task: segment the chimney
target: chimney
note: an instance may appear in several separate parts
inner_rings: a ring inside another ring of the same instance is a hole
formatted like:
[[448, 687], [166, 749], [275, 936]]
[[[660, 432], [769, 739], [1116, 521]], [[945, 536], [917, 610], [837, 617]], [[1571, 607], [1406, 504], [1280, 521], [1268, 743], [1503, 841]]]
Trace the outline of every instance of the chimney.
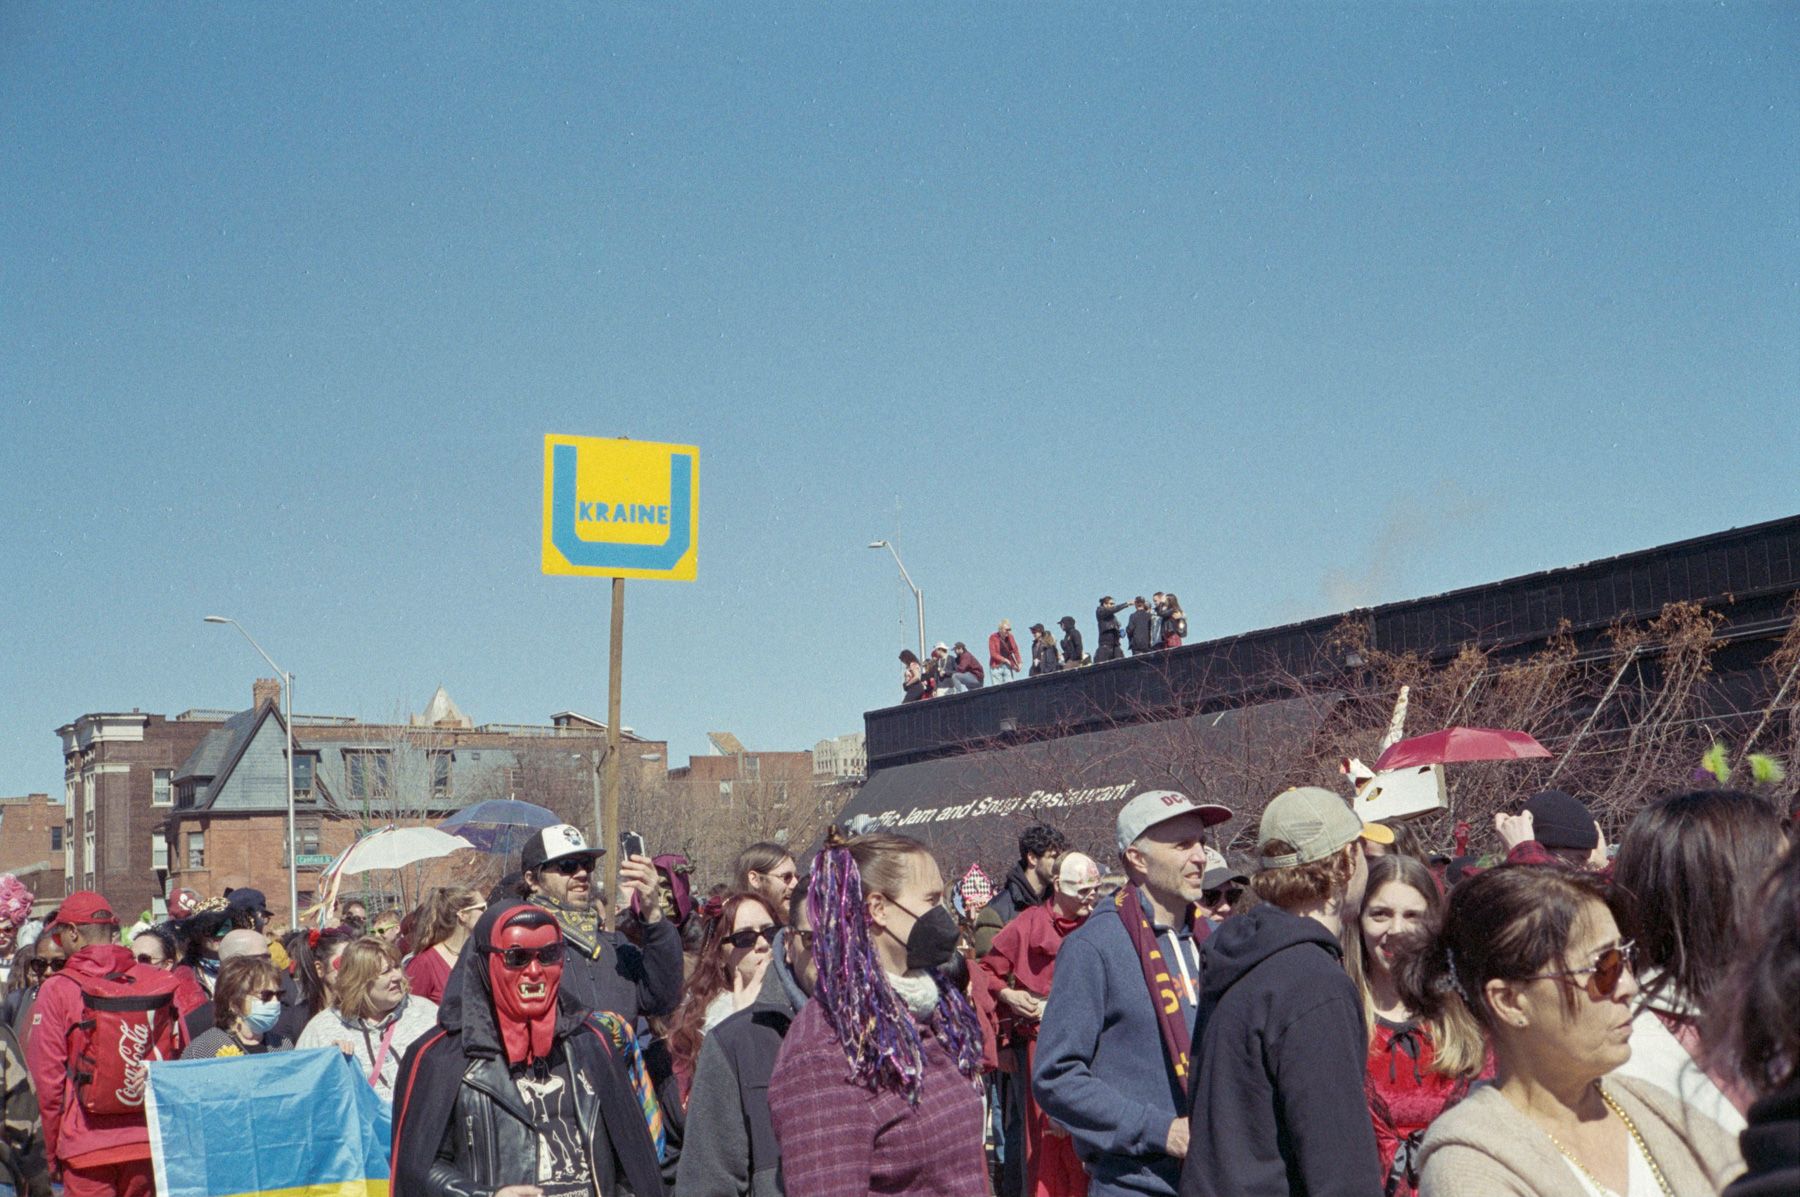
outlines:
[[265, 703], [275, 706], [279, 706], [281, 699], [281, 683], [279, 679], [256, 679], [253, 683], [253, 707], [259, 708]]

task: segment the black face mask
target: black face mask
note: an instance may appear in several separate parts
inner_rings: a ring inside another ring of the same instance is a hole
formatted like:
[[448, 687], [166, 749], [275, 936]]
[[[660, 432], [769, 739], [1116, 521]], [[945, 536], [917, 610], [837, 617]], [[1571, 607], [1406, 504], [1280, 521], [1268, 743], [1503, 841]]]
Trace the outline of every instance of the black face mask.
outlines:
[[[915, 916], [915, 924], [905, 940], [908, 970], [925, 970], [941, 968], [955, 957], [960, 934], [960, 929], [953, 915], [942, 905], [932, 907], [926, 914]], [[896, 902], [898, 908], [907, 910]]]

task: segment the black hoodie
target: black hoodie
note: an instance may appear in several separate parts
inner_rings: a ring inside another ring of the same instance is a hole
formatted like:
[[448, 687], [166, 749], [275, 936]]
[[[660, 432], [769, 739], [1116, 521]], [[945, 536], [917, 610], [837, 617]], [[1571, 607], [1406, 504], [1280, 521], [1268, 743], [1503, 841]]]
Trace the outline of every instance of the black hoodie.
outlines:
[[1194, 1032], [1189, 1151], [1181, 1174], [1180, 1197], [1379, 1197], [1382, 1176], [1364, 1086], [1367, 1042], [1360, 999], [1343, 967], [1340, 944], [1320, 923], [1267, 903], [1222, 923], [1202, 949], [1202, 985]]
[[[466, 941], [439, 1007], [439, 1028], [421, 1037], [408, 1049], [395, 1082], [391, 1192], [397, 1197], [426, 1197], [439, 1192], [429, 1173], [447, 1133], [459, 1133], [452, 1119], [465, 1078], [482, 1072], [502, 1090], [510, 1087], [505, 1051], [494, 1013], [491, 984], [480, 946], [492, 943], [497, 925], [519, 911], [534, 908], [520, 902], [504, 902], [489, 908]], [[639, 1197], [654, 1197], [664, 1191], [655, 1150], [624, 1065], [612, 1045], [566, 988], [560, 988], [550, 1067], [567, 1066], [595, 1089], [600, 1126], [592, 1128], [594, 1151], [607, 1146], [613, 1158], [602, 1167]], [[509, 1161], [529, 1173], [529, 1161]], [[611, 1184], [596, 1183], [605, 1193], [613, 1191]]]

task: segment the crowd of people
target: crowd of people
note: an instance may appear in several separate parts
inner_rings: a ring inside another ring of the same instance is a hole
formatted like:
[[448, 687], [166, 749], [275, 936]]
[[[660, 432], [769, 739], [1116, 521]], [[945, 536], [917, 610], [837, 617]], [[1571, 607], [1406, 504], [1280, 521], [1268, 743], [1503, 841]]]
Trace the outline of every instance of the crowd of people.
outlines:
[[[1029, 626], [1027, 641], [1029, 667], [1009, 620], [1003, 619], [988, 639], [987, 664], [985, 668], [964, 642], [937, 643], [928, 658], [922, 661], [910, 650], [901, 651], [903, 703], [982, 688], [991, 680], [995, 683], [1122, 659], [1129, 653], [1134, 656], [1182, 646], [1188, 636], [1187, 617], [1175, 593], [1156, 592], [1150, 599], [1138, 595], [1129, 603], [1115, 601], [1110, 595], [1100, 597], [1095, 613], [1097, 645], [1090, 656], [1075, 618], [1066, 614], [1056, 622], [1063, 632], [1060, 638], [1040, 623]], [[1123, 625], [1118, 616], [1127, 612]]]
[[1761, 794], [1714, 787], [1672, 795], [1642, 810], [1610, 853], [1597, 822], [1574, 795], [1545, 790], [1495, 822], [1504, 853], [1482, 863], [1410, 856], [1408, 830], [1364, 822], [1337, 793], [1304, 786], [1277, 794], [1260, 814], [1252, 860], [1234, 864], [1214, 841], [1233, 811], [1168, 789], [1137, 793], [1116, 812], [1113, 848], [1096, 860], [1051, 826], [1028, 826], [999, 891], [951, 884], [926, 843], [888, 831], [829, 837], [804, 868], [782, 844], [748, 845], [732, 878], [696, 901], [678, 858], [624, 857], [612, 901], [594, 884], [601, 851], [566, 824], [536, 832], [514, 873], [489, 890], [437, 888], [406, 916], [345, 906], [338, 925], [278, 935], [260, 892], [178, 896], [176, 918], [127, 930], [101, 894], [73, 893], [32, 933], [30, 896], [0, 877], [0, 968], [10, 980], [0, 1040], [0, 1183], [33, 1195], [153, 1192], [142, 1091], [151, 1060], [231, 1058], [312, 1046], [340, 1050], [392, 1111], [394, 1197], [652, 1197], [860, 1197], [868, 1193], [1029, 1197], [1522, 1194], [1631, 1197], [1792, 1193], [1800, 1183], [1800, 875], [1791, 816]]

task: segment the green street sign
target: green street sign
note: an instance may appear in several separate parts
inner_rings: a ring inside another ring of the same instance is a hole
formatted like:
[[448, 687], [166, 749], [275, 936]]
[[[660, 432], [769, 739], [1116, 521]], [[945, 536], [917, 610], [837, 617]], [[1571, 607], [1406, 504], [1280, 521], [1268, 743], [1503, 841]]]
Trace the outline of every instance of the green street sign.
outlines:
[[295, 857], [295, 864], [299, 867], [321, 867], [328, 866], [335, 857], [328, 854], [300, 854]]

